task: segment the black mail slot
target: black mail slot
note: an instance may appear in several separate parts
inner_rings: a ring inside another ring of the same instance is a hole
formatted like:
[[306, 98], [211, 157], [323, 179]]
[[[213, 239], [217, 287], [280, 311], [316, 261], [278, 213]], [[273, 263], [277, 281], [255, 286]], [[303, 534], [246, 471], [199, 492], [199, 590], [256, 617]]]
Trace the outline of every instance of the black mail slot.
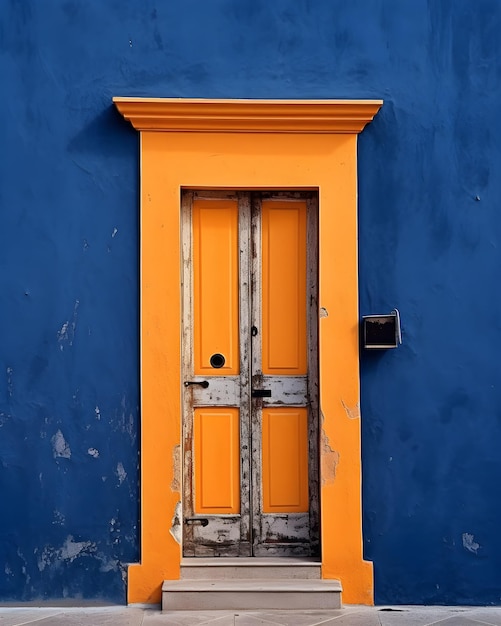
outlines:
[[263, 398], [264, 397], [271, 397], [271, 390], [269, 389], [252, 389], [252, 394], [251, 392], [252, 397], [259, 397]]

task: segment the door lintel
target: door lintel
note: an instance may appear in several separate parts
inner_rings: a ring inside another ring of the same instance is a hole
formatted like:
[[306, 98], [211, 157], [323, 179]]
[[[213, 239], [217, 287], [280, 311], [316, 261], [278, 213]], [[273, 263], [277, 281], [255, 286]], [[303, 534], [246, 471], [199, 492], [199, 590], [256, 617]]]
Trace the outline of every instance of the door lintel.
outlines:
[[382, 105], [382, 100], [235, 100], [113, 97], [113, 101], [124, 118], [130, 121], [136, 130], [184, 132], [279, 133], [319, 133], [323, 134], [342, 133], [357, 134], [361, 132], [367, 123], [371, 121]]

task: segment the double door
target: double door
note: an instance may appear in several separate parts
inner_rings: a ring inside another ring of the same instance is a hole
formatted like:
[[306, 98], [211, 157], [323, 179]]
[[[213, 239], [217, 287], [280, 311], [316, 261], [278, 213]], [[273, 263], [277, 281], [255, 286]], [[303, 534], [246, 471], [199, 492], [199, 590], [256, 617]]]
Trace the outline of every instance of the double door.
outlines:
[[272, 556], [317, 555], [319, 547], [318, 477], [317, 252], [317, 195], [313, 192], [241, 192], [189, 190], [182, 193], [183, 294], [183, 556]]

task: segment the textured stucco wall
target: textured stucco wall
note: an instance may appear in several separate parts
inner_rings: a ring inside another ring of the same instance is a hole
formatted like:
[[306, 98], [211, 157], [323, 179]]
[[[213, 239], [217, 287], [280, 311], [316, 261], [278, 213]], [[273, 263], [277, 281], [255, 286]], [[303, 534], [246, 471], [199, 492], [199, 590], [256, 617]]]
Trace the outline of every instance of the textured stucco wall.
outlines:
[[501, 394], [497, 378], [501, 330], [499, 221], [501, 125], [498, 120], [501, 73], [501, 6], [496, 0], [315, 0], [187, 0], [2, 1], [0, 5], [1, 146], [0, 185], [0, 489], [0, 599], [99, 598], [124, 602], [123, 564], [138, 559], [138, 223], [138, 183], [137, 136], [110, 105], [112, 95], [188, 97], [335, 98], [384, 98], [384, 107], [360, 138], [360, 314], [402, 311], [404, 345], [394, 352], [362, 355], [362, 399], [365, 551], [375, 565], [376, 602], [501, 603], [498, 567], [501, 557], [497, 487], [500, 478]]

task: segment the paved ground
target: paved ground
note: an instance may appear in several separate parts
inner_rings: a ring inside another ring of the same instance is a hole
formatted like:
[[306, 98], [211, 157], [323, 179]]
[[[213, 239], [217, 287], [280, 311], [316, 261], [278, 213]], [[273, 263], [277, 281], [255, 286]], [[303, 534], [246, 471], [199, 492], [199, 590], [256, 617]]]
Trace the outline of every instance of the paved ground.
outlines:
[[168, 626], [201, 626], [205, 625], [216, 626], [305, 626], [428, 626], [436, 624], [443, 626], [477, 626], [482, 625], [501, 626], [501, 607], [430, 607], [414, 606], [374, 607], [347, 606], [340, 610], [319, 611], [230, 611], [194, 612], [188, 611], [163, 613], [158, 609], [145, 609], [133, 607], [59, 608], [4, 608], [0, 606], [0, 626], [23, 626], [35, 624], [39, 626]]

